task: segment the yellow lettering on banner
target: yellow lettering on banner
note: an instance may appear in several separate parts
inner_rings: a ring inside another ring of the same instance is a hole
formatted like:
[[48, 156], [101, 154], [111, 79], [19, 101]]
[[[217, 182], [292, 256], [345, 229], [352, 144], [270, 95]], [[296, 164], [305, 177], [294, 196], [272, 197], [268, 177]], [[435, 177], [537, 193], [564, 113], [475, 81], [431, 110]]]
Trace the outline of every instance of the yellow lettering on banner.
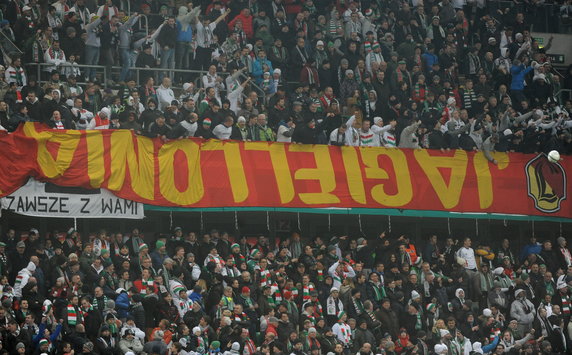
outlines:
[[[127, 168], [129, 168], [129, 172], [131, 188], [138, 196], [150, 200], [154, 200], [155, 191], [154, 188], [154, 150], [153, 141], [149, 138], [138, 136], [135, 139], [130, 131], [126, 130], [116, 130], [111, 135], [111, 149], [110, 153], [111, 161], [111, 171], [107, 187], [109, 190], [118, 191], [122, 189], [126, 179]], [[135, 150], [135, 143], [138, 149], [136, 154]]]
[[293, 182], [285, 150], [285, 144], [278, 143], [270, 144], [262, 142], [244, 142], [244, 150], [265, 151], [269, 152], [269, 153], [275, 176], [281, 203], [284, 204], [291, 202], [294, 197], [294, 189]]
[[316, 168], [304, 168], [298, 169], [295, 173], [295, 180], [318, 180], [321, 192], [301, 193], [298, 194], [301, 200], [307, 204], [332, 204], [340, 202], [339, 198], [335, 195], [331, 193], [336, 187], [336, 181], [328, 146], [322, 145], [290, 145], [290, 152], [300, 152], [313, 153], [316, 164]]
[[[37, 162], [42, 172], [47, 178], [54, 179], [62, 176], [70, 166], [81, 137], [81, 131], [67, 130], [66, 133], [52, 132], [37, 132], [33, 123], [25, 123], [23, 131], [25, 135], [36, 140], [38, 146], [37, 157]], [[47, 146], [47, 142], [59, 144], [55, 161]]]
[[384, 183], [375, 185], [371, 190], [372, 198], [377, 202], [388, 207], [398, 207], [403, 206], [409, 203], [413, 196], [413, 192], [410, 174], [405, 153], [399, 149], [387, 149], [383, 148], [375, 149], [362, 149], [360, 151], [365, 166], [365, 174], [367, 179], [376, 179], [385, 180], [389, 179], [389, 175], [386, 170], [379, 166], [378, 157], [384, 155], [390, 158], [395, 172], [395, 182], [397, 185], [397, 193], [393, 195], [389, 195], [385, 192]]
[[87, 158], [88, 172], [91, 188], [100, 188], [105, 178], [104, 148], [103, 142], [103, 138], [101, 130], [90, 130], [86, 132]]
[[363, 182], [363, 178], [360, 167], [357, 151], [356, 147], [344, 146], [341, 147], [342, 157], [348, 185], [348, 188], [351, 196], [354, 201], [362, 204], [366, 204], [366, 199], [365, 190]]
[[[439, 156], [433, 156], [429, 155], [429, 151], [425, 149], [414, 150], [415, 157], [431, 184], [434, 190], [441, 202], [444, 208], [449, 209], [453, 208], [458, 205], [465, 180], [468, 161], [467, 153], [463, 150], [457, 149], [453, 157]], [[451, 169], [449, 182], [448, 185], [439, 170], [441, 168]]]
[[[163, 145], [158, 152], [159, 174], [159, 181], [160, 191], [164, 198], [170, 202], [180, 205], [190, 205], [198, 202], [204, 197], [204, 190], [200, 160], [200, 145], [190, 140], [178, 140]], [[175, 185], [175, 177], [174, 158], [177, 151], [183, 152], [186, 157], [188, 170], [187, 173], [188, 184], [185, 191], [179, 191]]]
[[208, 140], [201, 148], [202, 151], [217, 151], [222, 150], [224, 153], [225, 160], [229, 177], [234, 200], [235, 203], [239, 203], [244, 201], [248, 198], [249, 190], [240, 153], [240, 146], [238, 143], [230, 142], [224, 142], [217, 140]]
[[[482, 152], [474, 154], [473, 163], [475, 173], [477, 177], [477, 182], [480, 208], [483, 209], [489, 208], [493, 204], [494, 197], [492, 179], [490, 167], [495, 165], [488, 161]], [[509, 166], [510, 159], [508, 154], [503, 152], [492, 152], [491, 154], [497, 162], [496, 169], [502, 170]]]

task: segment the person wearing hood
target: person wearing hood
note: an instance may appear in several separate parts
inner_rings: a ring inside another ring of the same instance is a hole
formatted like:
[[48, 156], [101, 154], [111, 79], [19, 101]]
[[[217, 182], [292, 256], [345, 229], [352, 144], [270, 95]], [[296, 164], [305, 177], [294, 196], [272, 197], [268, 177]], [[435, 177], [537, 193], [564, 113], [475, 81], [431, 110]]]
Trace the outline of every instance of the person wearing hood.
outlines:
[[296, 127], [296, 126], [292, 117], [290, 117], [286, 120], [282, 120], [279, 122], [279, 126], [277, 132], [277, 142], [291, 142], [292, 138], [292, 136]]
[[90, 121], [87, 129], [108, 129], [110, 125], [110, 121], [111, 113], [110, 109], [106, 107], [103, 107], [100, 112]]
[[[191, 2], [188, 5], [179, 7], [178, 11], [178, 15], [176, 18], [176, 24], [178, 32], [176, 41], [175, 56], [175, 60], [176, 68], [188, 68], [190, 55], [192, 49], [193, 31], [191, 24], [195, 22], [201, 10], [200, 6], [193, 8]], [[181, 74], [177, 72], [176, 81], [180, 81], [183, 79]]]
[[51, 128], [60, 130], [67, 129], [71, 129], [75, 128], [71, 121], [62, 119], [62, 114], [57, 110], [52, 113], [52, 116], [49, 122], [48, 121], [48, 126]]
[[531, 301], [526, 298], [526, 291], [523, 289], [516, 289], [514, 292], [515, 301], [512, 304], [510, 310], [510, 316], [514, 318], [518, 323], [518, 329], [522, 335], [530, 330], [536, 314], [535, 308]]
[[27, 266], [18, 272], [14, 286], [13, 290], [14, 294], [14, 297], [18, 298], [22, 298], [22, 290], [28, 283], [33, 274], [36, 269], [36, 265], [30, 261]]

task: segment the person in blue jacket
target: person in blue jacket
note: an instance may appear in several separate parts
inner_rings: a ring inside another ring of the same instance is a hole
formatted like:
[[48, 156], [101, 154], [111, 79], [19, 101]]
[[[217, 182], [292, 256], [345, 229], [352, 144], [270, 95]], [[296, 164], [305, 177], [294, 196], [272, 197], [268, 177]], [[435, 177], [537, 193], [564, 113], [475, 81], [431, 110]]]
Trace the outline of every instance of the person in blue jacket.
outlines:
[[117, 312], [120, 319], [125, 320], [129, 314], [129, 310], [130, 304], [128, 292], [124, 289], [120, 288], [116, 290], [117, 295], [118, 294], [116, 299], [115, 300], [115, 308]]
[[525, 82], [525, 78], [528, 73], [533, 70], [533, 66], [527, 66], [530, 59], [526, 56], [523, 56], [521, 61], [515, 59], [512, 66], [510, 70], [512, 75], [511, 89], [511, 93], [513, 97], [513, 102], [521, 102], [526, 100], [526, 97], [524, 93]]

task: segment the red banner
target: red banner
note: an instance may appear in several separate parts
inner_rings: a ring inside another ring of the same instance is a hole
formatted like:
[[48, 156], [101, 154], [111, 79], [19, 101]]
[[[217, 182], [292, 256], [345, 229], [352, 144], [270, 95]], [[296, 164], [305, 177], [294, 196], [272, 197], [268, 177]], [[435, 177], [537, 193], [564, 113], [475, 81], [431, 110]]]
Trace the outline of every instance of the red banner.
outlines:
[[466, 212], [479, 212], [572, 217], [572, 206], [567, 196], [571, 193], [566, 178], [572, 170], [572, 160], [566, 159], [557, 163], [550, 163], [545, 155], [493, 153], [498, 165], [488, 162], [483, 154], [458, 150], [443, 153], [439, 151], [295, 144], [185, 139], [167, 142], [134, 135], [130, 130], [57, 131], [36, 124], [27, 123], [14, 133], [0, 138], [0, 195], [5, 196], [22, 186], [30, 176], [59, 185], [107, 189], [122, 198], [154, 205], [190, 207], [227, 207], [232, 206], [305, 208], [310, 207], [329, 207], [388, 208]]

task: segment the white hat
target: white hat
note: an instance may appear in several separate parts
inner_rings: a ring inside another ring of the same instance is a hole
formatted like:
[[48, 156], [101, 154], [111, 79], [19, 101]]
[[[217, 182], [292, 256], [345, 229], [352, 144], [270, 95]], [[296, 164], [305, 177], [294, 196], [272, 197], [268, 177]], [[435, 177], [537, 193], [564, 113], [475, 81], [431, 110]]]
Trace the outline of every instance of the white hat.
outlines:
[[354, 73], [352, 69], [348, 69], [345, 71], [345, 75], [353, 74]]
[[504, 271], [504, 268], [500, 267], [498, 267], [493, 270], [493, 274], [497, 275], [501, 275]]
[[198, 333], [202, 332], [200, 327], [199, 326], [195, 326], [192, 330], [193, 334], [197, 332], [200, 332]]
[[123, 288], [119, 288], [114, 291], [118, 294], [122, 294], [120, 293], [125, 292], [127, 291]]
[[335, 292], [339, 292], [339, 289], [337, 287], [333, 287], [330, 289], [330, 293]]
[[184, 83], [183, 86], [183, 90], [186, 91], [191, 87], [192, 87], [192, 84], [190, 83]]
[[504, 136], [508, 136], [513, 134], [513, 132], [509, 129], [508, 128], [503, 131]]
[[491, 37], [489, 38], [488, 39], [488, 43], [490, 44], [496, 42], [496, 38], [492, 37]]
[[245, 123], [246, 121], [246, 120], [244, 116], [239, 116], [237, 120], [238, 123], [242, 122]]
[[567, 285], [563, 280], [559, 280], [557, 283], [557, 289], [559, 290], [567, 287]]
[[74, 105], [74, 103], [72, 99], [68, 99], [67, 101], [66, 99], [66, 105], [69, 107], [73, 107]]
[[382, 118], [378, 116], [376, 117], [374, 117], [373, 122], [374, 120], [374, 124], [376, 124], [380, 121], [382, 121]]
[[320, 41], [317, 41], [316, 46], [324, 46], [324, 42], [322, 40], [318, 40]]
[[539, 74], [538, 74], [533, 77], [533, 81], [540, 80], [545, 81], [546, 79], [546, 78], [545, 74], [541, 74], [543, 73]]
[[450, 333], [447, 329], [440, 329], [440, 336], [441, 338], [444, 337], [451, 334]]
[[436, 344], [434, 347], [435, 353], [437, 354], [441, 354], [449, 350], [445, 344]]
[[451, 98], [448, 98], [447, 103], [447, 105], [452, 105], [456, 103], [456, 101], [453, 97], [449, 97]]
[[252, 51], [253, 47], [252, 44], [249, 43], [245, 46], [250, 50], [248, 51]]
[[33, 9], [29, 6], [27, 5], [22, 8], [22, 12], [26, 11], [30, 11]]
[[411, 293], [411, 299], [416, 299], [420, 297], [419, 293], [417, 291], [413, 290]]
[[492, 315], [492, 311], [488, 308], [485, 308], [482, 313], [484, 315], [482, 316], [489, 317]]
[[518, 295], [522, 292], [525, 292], [525, 290], [523, 289], [516, 289], [514, 293], [515, 298], [519, 296]]
[[520, 39], [518, 38], [522, 39], [523, 38], [523, 34], [519, 32], [519, 34], [518, 32], [515, 36], [516, 39]]
[[111, 112], [109, 108], [107, 107], [103, 107], [100, 112], [101, 113], [102, 113], [108, 118], [112, 117], [111, 116]]
[[472, 344], [473, 350], [473, 352], [480, 353], [478, 354], [483, 354], [482, 345], [480, 342], [476, 342]]
[[273, 74], [276, 74], [281, 75], [282, 71], [281, 73], [281, 69], [277, 68], [273, 70]]

